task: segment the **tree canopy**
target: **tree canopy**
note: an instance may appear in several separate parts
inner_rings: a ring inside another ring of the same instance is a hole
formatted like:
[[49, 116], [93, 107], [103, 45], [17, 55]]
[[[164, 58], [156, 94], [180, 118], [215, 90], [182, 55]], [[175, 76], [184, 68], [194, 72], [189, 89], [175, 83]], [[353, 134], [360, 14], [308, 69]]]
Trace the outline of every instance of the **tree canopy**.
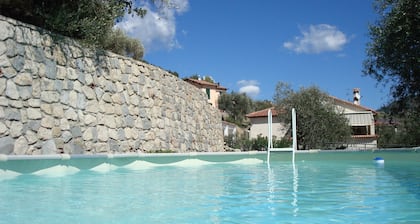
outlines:
[[143, 48], [139, 40], [127, 37], [122, 31], [113, 29], [115, 22], [126, 13], [130, 13], [140, 16], [144, 16], [146, 12], [143, 8], [135, 8], [132, 0], [109, 0], [105, 1], [101, 0], [5, 0], [0, 2], [0, 14], [16, 19], [20, 21], [35, 25], [56, 33], [80, 40], [85, 43], [121, 54], [132, 57], [136, 59], [141, 59], [143, 55]]
[[215, 83], [214, 79], [209, 75], [205, 75], [201, 76], [198, 74], [194, 74], [189, 77], [187, 78], [198, 80], [203, 80], [211, 83]]
[[[364, 74], [374, 78], [380, 83], [388, 84], [391, 87], [390, 92], [393, 98], [385, 111], [390, 120], [399, 121], [388, 125], [396, 136], [393, 143], [411, 145], [420, 145], [420, 128], [420, 83], [420, 1], [416, 0], [376, 0], [374, 6], [379, 16], [378, 21], [374, 24], [369, 26], [370, 41], [367, 46], [367, 57], [364, 62]], [[378, 144], [389, 143], [391, 139], [386, 137], [392, 132], [382, 133], [384, 127], [380, 127]]]
[[410, 108], [420, 110], [420, 26], [420, 1], [416, 0], [376, 0], [374, 7], [378, 13], [379, 17], [375, 24], [369, 26], [369, 31], [371, 39], [367, 46], [367, 57], [364, 62], [364, 74], [374, 78], [379, 82], [391, 84], [391, 93], [398, 105], [397, 110], [402, 110]]
[[306, 88], [302, 88], [296, 92], [292, 90], [289, 84], [280, 82], [276, 86], [274, 101], [278, 111], [285, 111], [285, 113], [279, 113], [280, 120], [286, 123], [291, 123], [291, 112], [292, 108], [295, 108], [297, 112], [297, 137], [299, 148], [304, 149], [340, 147], [351, 135], [351, 130], [347, 120], [344, 115], [337, 111], [335, 106], [332, 102], [332, 98], [318, 88], [314, 86]]
[[220, 96], [218, 102], [218, 106], [220, 110], [224, 110], [229, 116], [228, 121], [235, 123], [242, 126], [245, 118], [245, 115], [249, 113], [253, 110], [252, 103], [253, 105], [252, 99], [245, 94], [246, 93], [240, 93], [232, 92], [230, 93], [225, 93]]

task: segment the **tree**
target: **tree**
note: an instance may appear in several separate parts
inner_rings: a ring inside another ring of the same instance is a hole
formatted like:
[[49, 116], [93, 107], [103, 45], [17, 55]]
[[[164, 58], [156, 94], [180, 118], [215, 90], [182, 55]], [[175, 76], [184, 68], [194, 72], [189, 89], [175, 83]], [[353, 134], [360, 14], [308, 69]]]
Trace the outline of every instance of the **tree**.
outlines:
[[[1, 13], [5, 15], [49, 30], [60, 34], [85, 41], [89, 43], [97, 45], [102, 42], [111, 31], [116, 19], [124, 15], [127, 7], [131, 6], [128, 1], [118, 0], [111, 1], [89, 0], [27, 0], [23, 1], [10, 1], [10, 5], [2, 5], [2, 9]], [[12, 6], [15, 10], [7, 10], [8, 6]], [[19, 10], [16, 9], [18, 6]]]
[[344, 115], [338, 112], [332, 102], [332, 98], [318, 88], [313, 86], [308, 88], [302, 88], [297, 92], [293, 91], [289, 85], [285, 83], [279, 82], [276, 87], [276, 91], [274, 97], [275, 106], [278, 111], [288, 111], [285, 113], [279, 113], [280, 120], [286, 123], [291, 123], [291, 109], [295, 108], [297, 112], [297, 138], [299, 147], [303, 149], [322, 148], [331, 147], [331, 145], [335, 148], [341, 146], [351, 135], [351, 130], [347, 120]]
[[246, 93], [240, 93], [233, 92], [229, 93], [225, 93], [220, 96], [218, 102], [219, 109], [223, 110], [229, 114], [228, 120], [239, 125], [243, 126], [244, 118], [245, 120], [245, 115], [251, 112], [252, 110], [252, 99], [245, 94]]
[[[109, 0], [105, 1], [101, 0], [5, 0], [0, 2], [0, 14], [31, 24], [35, 25], [53, 32], [79, 40], [84, 43], [138, 59], [142, 59], [144, 49], [139, 41], [128, 37], [121, 31], [113, 29], [115, 22], [126, 13], [143, 17], [146, 13], [146, 9], [139, 7], [134, 7], [134, 0]], [[153, 3], [165, 3], [165, 0], [149, 0]]]
[[268, 100], [255, 100], [257, 101], [253, 101], [253, 106], [252, 106], [254, 111], [257, 111], [269, 108], [273, 106], [272, 102]]
[[188, 78], [197, 80], [201, 80], [206, 81], [210, 83], [215, 83], [215, 82], [211, 76], [207, 75], [201, 76], [198, 74], [194, 74], [189, 77]]
[[390, 108], [389, 115], [395, 119], [401, 120], [401, 127], [402, 133], [399, 133], [399, 139], [404, 140], [406, 145], [420, 145], [419, 131], [420, 121], [420, 41], [420, 2], [417, 0], [376, 0], [375, 8], [379, 15], [379, 20], [373, 25], [369, 26], [369, 31], [371, 39], [367, 46], [367, 58], [364, 62], [364, 74], [373, 77], [380, 83], [388, 83], [391, 87], [390, 91], [394, 99], [389, 104]]
[[121, 29], [116, 29], [112, 30], [110, 35], [108, 36], [104, 42], [104, 48], [113, 52], [117, 54], [128, 56], [133, 58], [137, 60], [141, 60], [143, 57], [144, 53], [144, 49], [142, 45], [139, 40], [132, 38], [128, 37]]
[[367, 46], [367, 58], [364, 62], [364, 74], [372, 77], [379, 82], [391, 84], [391, 93], [398, 105], [397, 110], [400, 112], [407, 109], [420, 111], [420, 11], [420, 1], [416, 0], [376, 0], [375, 8], [379, 15], [379, 20], [373, 25], [369, 26], [369, 31], [371, 39]]

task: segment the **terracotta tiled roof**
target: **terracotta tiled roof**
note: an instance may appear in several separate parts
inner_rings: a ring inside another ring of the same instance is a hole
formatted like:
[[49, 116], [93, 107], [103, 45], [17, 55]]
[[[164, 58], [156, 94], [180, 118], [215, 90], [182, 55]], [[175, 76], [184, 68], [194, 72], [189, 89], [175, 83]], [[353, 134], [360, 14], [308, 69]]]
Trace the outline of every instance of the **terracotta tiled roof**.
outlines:
[[[343, 100], [333, 96], [329, 96], [334, 100], [334, 102], [343, 104], [357, 108], [364, 111], [370, 111], [374, 114], [376, 114], [378, 113], [374, 110], [367, 107], [361, 106], [362, 105], [357, 105], [351, 102]], [[246, 117], [250, 118], [261, 117], [267, 117], [268, 115], [268, 110], [271, 109], [272, 111], [272, 115], [274, 116], [278, 115], [278, 112], [273, 107], [262, 110], [253, 112], [246, 115]]]
[[245, 116], [249, 118], [263, 117], [267, 117], [268, 115], [268, 110], [271, 109], [272, 111], [272, 116], [277, 116], [278, 114], [277, 110], [274, 109], [274, 107], [272, 107], [262, 110], [250, 113]]
[[374, 110], [370, 108], [364, 106], [358, 105], [348, 101], [340, 99], [336, 97], [332, 96], [329, 97], [331, 98], [336, 102], [337, 102], [350, 106], [357, 108], [359, 108], [361, 110], [370, 111], [374, 114], [376, 114], [378, 113]]
[[188, 82], [193, 85], [199, 88], [208, 88], [222, 90], [226, 91], [228, 89], [222, 86], [217, 83], [213, 83], [202, 80], [198, 80], [189, 78], [187, 78], [183, 80], [187, 82]]

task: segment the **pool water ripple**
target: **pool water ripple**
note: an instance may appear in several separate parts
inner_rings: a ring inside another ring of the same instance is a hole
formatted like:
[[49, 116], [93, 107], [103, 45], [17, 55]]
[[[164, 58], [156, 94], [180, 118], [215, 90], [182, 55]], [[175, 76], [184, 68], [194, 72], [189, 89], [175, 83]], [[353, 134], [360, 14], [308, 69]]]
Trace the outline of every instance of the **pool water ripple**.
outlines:
[[[101, 166], [97, 169], [81, 170], [66, 176], [57, 176], [22, 174], [11, 179], [3, 179], [0, 184], [0, 212], [2, 216], [0, 223], [87, 223], [379, 223], [420, 222], [420, 191], [419, 162], [388, 162], [382, 167], [375, 166], [371, 161], [296, 161], [295, 166], [290, 162], [274, 161], [269, 165], [250, 160], [246, 163], [226, 163], [204, 162], [194, 160], [164, 165], [155, 165], [143, 162], [131, 163], [119, 169], [109, 165]], [[141, 168], [141, 164], [148, 166], [145, 170]]]

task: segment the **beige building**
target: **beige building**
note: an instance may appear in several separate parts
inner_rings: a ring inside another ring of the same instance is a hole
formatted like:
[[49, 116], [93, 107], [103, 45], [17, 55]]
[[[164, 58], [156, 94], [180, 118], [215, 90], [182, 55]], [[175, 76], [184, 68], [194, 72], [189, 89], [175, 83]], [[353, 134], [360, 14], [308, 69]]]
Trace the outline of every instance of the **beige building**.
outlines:
[[284, 137], [289, 129], [290, 128], [283, 123], [279, 121], [278, 116], [278, 112], [272, 107], [273, 108], [269, 108], [251, 113], [247, 114], [246, 117], [251, 120], [250, 121], [251, 125], [249, 132], [249, 137], [250, 139], [257, 138], [260, 134], [263, 138], [268, 136], [268, 110], [271, 109], [272, 111], [272, 128], [273, 140], [274, 138], [278, 140]]
[[354, 103], [353, 103], [333, 97], [332, 98], [333, 100], [338, 112], [343, 113], [348, 120], [350, 127], [351, 125], [352, 133], [351, 140], [346, 147], [349, 149], [377, 149], [377, 139], [378, 137], [375, 132], [375, 116], [377, 112], [369, 108], [362, 106], [358, 103], [361, 100], [355, 98]]
[[219, 85], [219, 83], [213, 83], [202, 80], [198, 80], [188, 78], [183, 80], [195, 86], [200, 89], [207, 94], [208, 100], [209, 103], [215, 107], [218, 108], [218, 100], [221, 94], [226, 92], [227, 88], [224, 87]]
[[[338, 113], [343, 113], [348, 120], [348, 123], [352, 130], [352, 135], [350, 141], [345, 145], [347, 149], [377, 149], [377, 139], [378, 137], [375, 132], [375, 116], [377, 112], [369, 108], [360, 105], [360, 95], [358, 89], [354, 89], [354, 102], [345, 101], [331, 96], [332, 100], [336, 107]], [[259, 135], [267, 138], [268, 132], [268, 110], [272, 109], [273, 116], [272, 120], [273, 126], [272, 125], [273, 135], [278, 139], [284, 138], [289, 128], [280, 122], [277, 117], [277, 111], [272, 108], [268, 108], [264, 110], [254, 112], [246, 115], [250, 119], [251, 125], [249, 135], [250, 139], [255, 138]], [[299, 110], [295, 112], [299, 115]]]

